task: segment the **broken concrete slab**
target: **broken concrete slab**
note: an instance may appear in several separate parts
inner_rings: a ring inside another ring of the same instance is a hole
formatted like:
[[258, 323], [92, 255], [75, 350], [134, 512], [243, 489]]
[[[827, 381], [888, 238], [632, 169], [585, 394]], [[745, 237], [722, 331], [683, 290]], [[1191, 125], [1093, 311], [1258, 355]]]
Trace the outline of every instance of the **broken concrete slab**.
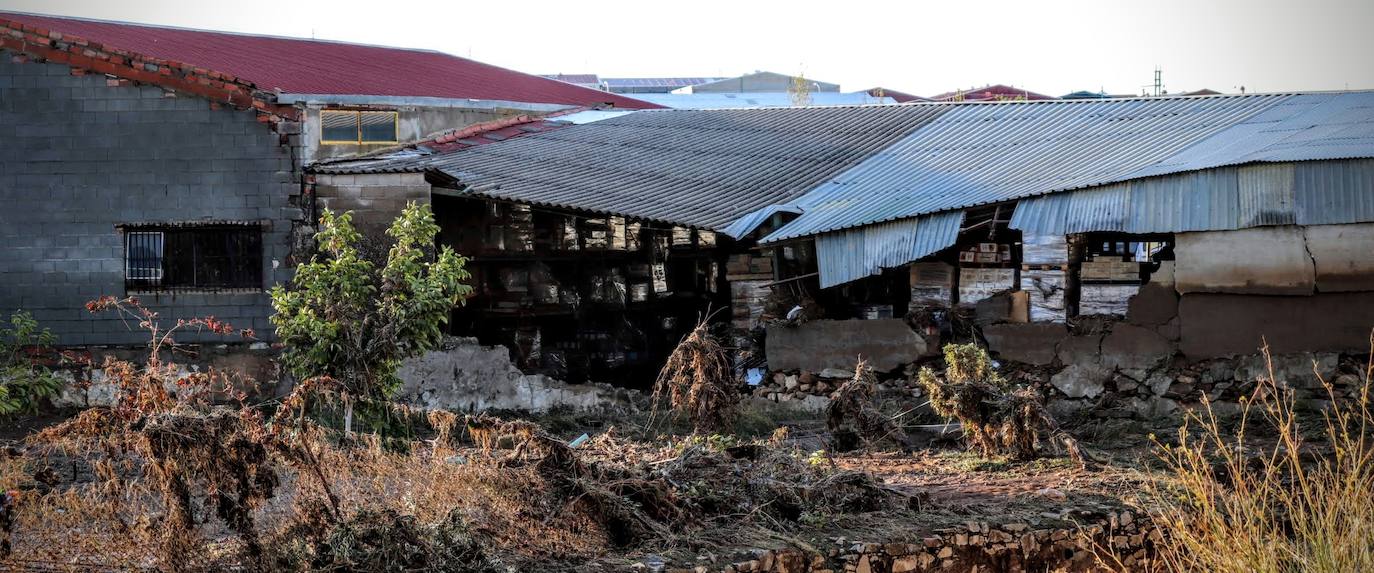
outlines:
[[598, 411], [612, 407], [630, 405], [632, 391], [603, 384], [568, 384], [546, 376], [524, 374], [511, 362], [508, 348], [498, 346], [483, 346], [474, 338], [451, 338], [441, 348], [403, 362], [397, 373], [403, 382], [397, 400], [423, 407], [471, 412], [498, 409], [519, 410], [538, 413], [557, 407], [565, 407], [580, 411]]
[[1153, 283], [1148, 283], [1140, 288], [1137, 294], [1129, 300], [1126, 318], [1129, 323], [1145, 326], [1158, 326], [1166, 324], [1177, 316], [1179, 295], [1172, 287]]
[[1154, 330], [1130, 324], [1118, 324], [1113, 327], [1112, 332], [1103, 339], [1101, 347], [1102, 361], [1104, 366], [1125, 371], [1145, 371], [1153, 368], [1172, 357], [1176, 351], [1174, 345]]
[[1050, 381], [1053, 386], [1071, 398], [1094, 398], [1102, 394], [1106, 382], [1110, 380], [1113, 374], [1113, 370], [1100, 364], [1090, 363], [1076, 363], [1068, 366], [1052, 377]]
[[1088, 335], [1067, 337], [1061, 340], [1057, 348], [1056, 353], [1059, 362], [1066, 365], [1073, 364], [1101, 363], [1101, 344], [1104, 336], [1099, 334]]
[[879, 319], [875, 320], [819, 320], [796, 325], [770, 325], [767, 330], [766, 352], [769, 368], [773, 370], [805, 370], [819, 372], [828, 368], [852, 370], [860, 355], [873, 368], [880, 371], [889, 371], [917, 361], [926, 356], [929, 350], [925, 338], [916, 333], [902, 319]]
[[1057, 344], [1068, 336], [1067, 326], [1057, 324], [1031, 323], [1029, 324], [996, 324], [983, 327], [982, 332], [990, 350], [998, 355], [1000, 359], [1034, 365], [1049, 365], [1055, 360]]

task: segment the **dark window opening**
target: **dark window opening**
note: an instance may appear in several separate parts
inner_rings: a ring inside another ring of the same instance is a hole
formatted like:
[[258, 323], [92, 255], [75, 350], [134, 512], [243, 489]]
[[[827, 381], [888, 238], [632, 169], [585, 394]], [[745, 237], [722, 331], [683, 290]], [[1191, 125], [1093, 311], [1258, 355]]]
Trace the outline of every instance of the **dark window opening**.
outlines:
[[144, 228], [126, 233], [126, 288], [132, 290], [262, 288], [262, 253], [261, 228], [255, 225], [225, 225], [206, 227], [190, 227]]

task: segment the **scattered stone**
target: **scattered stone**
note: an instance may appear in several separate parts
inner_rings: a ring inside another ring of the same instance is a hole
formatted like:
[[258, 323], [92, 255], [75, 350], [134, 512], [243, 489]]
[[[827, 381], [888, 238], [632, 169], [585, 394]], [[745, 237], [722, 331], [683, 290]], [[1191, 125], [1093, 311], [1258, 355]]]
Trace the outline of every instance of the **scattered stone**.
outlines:
[[1112, 370], [1099, 364], [1089, 363], [1087, 364], [1071, 364], [1052, 377], [1050, 383], [1070, 398], [1094, 398], [1103, 393], [1105, 383], [1112, 376]]

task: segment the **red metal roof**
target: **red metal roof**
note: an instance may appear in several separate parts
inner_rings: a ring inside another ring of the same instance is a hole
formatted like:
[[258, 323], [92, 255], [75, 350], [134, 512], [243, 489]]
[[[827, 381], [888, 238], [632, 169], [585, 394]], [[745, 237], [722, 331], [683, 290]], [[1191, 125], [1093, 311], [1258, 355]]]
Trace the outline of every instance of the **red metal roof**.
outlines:
[[212, 70], [247, 80], [263, 90], [303, 94], [399, 96], [494, 100], [586, 106], [607, 104], [630, 109], [658, 108], [655, 104], [490, 65], [434, 51], [364, 45], [339, 42], [186, 29], [117, 22], [0, 12], [0, 23], [6, 20], [61, 34], [64, 39], [78, 38], [126, 51]]
[[934, 101], [982, 101], [1005, 100], [1051, 100], [1059, 98], [1006, 85], [996, 84], [977, 89], [963, 90], [957, 90], [930, 97]]

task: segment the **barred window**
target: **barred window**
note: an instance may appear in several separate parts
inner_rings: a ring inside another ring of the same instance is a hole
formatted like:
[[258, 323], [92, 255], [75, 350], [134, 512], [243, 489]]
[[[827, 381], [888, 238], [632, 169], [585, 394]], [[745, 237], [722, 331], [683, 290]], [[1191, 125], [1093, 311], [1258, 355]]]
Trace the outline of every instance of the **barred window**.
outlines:
[[398, 139], [398, 113], [393, 111], [327, 110], [322, 110], [320, 115], [321, 123], [321, 142], [325, 144], [379, 144], [396, 143]]
[[131, 290], [255, 288], [262, 287], [262, 252], [261, 229], [258, 225], [215, 225], [191, 227], [140, 227], [125, 234], [126, 268], [126, 288]]

